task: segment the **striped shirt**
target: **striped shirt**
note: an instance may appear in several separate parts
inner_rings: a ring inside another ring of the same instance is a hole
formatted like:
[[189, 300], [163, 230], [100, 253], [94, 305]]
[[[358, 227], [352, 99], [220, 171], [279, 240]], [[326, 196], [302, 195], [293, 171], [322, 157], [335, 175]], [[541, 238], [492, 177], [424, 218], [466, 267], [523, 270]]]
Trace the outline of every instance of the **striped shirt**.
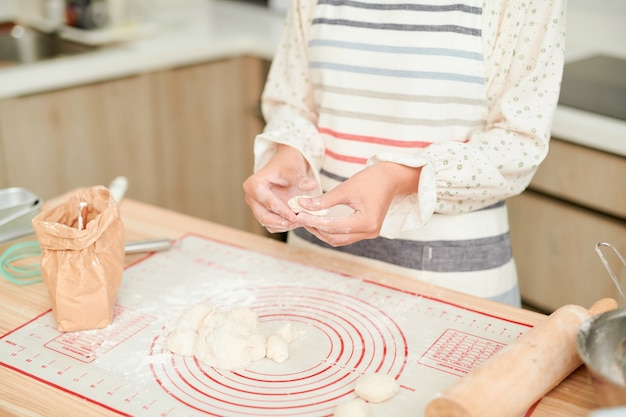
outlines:
[[[311, 166], [323, 192], [330, 190], [370, 164], [386, 161], [422, 168], [418, 193], [394, 198], [378, 238], [333, 249], [361, 257], [365, 261], [428, 282], [476, 295], [518, 305], [519, 301], [515, 268], [510, 246], [505, 199], [523, 191], [547, 153], [552, 117], [558, 98], [564, 48], [564, 1], [507, 1], [470, 0], [454, 3], [436, 0], [402, 3], [391, 0], [295, 0], [288, 14], [283, 39], [275, 57], [263, 95], [264, 114], [268, 123], [255, 142], [256, 166], [258, 170], [271, 156], [276, 143], [286, 143], [302, 151]], [[330, 248], [301, 228], [290, 234], [290, 242]]]

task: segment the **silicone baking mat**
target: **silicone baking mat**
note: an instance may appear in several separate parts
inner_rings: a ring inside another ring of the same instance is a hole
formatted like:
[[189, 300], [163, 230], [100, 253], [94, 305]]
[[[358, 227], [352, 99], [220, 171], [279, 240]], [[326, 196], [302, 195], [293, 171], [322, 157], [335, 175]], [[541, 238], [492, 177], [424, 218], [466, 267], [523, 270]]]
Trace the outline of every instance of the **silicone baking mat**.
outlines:
[[[63, 333], [58, 332], [50, 310], [0, 338], [0, 364], [123, 415], [160, 416], [274, 416], [331, 416], [337, 404], [355, 398], [353, 387], [358, 377], [367, 372], [381, 372], [393, 375], [401, 385], [399, 394], [385, 403], [371, 405], [373, 416], [420, 416], [431, 398], [528, 330], [530, 326], [466, 309], [437, 299], [395, 289], [359, 278], [284, 260], [195, 235], [186, 235], [170, 251], [157, 253], [127, 268], [124, 275], [113, 323], [105, 329]], [[210, 302], [225, 311], [242, 307], [253, 309], [260, 318], [262, 333], [268, 334], [288, 322], [303, 333], [290, 345], [290, 358], [281, 365], [266, 359], [255, 362], [246, 370], [223, 371], [206, 366], [194, 359], [173, 354], [164, 349], [164, 341], [184, 308], [200, 302]]]

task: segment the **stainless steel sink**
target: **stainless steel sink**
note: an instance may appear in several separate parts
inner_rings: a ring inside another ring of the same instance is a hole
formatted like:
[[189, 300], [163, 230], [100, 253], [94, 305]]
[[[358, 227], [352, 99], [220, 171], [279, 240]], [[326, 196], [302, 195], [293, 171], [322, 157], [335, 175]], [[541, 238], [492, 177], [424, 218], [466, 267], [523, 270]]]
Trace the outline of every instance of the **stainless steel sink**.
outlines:
[[44, 33], [28, 27], [12, 22], [4, 22], [0, 24], [0, 66], [13, 65], [31, 63], [63, 56], [74, 55], [92, 51], [98, 48], [97, 47], [86, 45], [63, 39], [52, 33]]

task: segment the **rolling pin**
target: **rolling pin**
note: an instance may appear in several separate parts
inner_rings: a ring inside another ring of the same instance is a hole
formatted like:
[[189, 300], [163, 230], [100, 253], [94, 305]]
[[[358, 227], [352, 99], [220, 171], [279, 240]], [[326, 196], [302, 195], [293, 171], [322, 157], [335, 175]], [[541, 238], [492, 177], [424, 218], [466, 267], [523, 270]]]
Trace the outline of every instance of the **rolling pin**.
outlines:
[[609, 297], [598, 301], [588, 310], [583, 307], [575, 305], [566, 305], [559, 308], [543, 321], [474, 369], [459, 381], [442, 392], [426, 406], [425, 417], [519, 417], [541, 398], [582, 364], [576, 345], [577, 334], [583, 322], [597, 314], [617, 308], [617, 302]]

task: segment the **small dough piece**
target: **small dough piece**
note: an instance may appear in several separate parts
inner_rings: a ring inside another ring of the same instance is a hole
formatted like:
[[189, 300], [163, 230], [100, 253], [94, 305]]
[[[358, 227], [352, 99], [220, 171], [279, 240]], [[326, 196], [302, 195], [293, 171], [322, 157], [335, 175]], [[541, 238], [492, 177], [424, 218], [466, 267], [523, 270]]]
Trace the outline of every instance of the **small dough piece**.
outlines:
[[266, 347], [266, 357], [278, 363], [283, 363], [288, 359], [289, 355], [289, 344], [279, 333], [274, 333], [267, 338]]
[[286, 342], [290, 344], [300, 336], [305, 331], [295, 329], [289, 321], [273, 333], [279, 334]]
[[371, 417], [371, 411], [368, 405], [362, 398], [358, 398], [339, 404], [336, 408], [332, 417]]
[[267, 338], [266, 349], [266, 357], [278, 363], [284, 363], [289, 357], [290, 344], [304, 332], [296, 329], [288, 322], [277, 330]]
[[357, 381], [354, 388], [357, 395], [361, 398], [372, 403], [377, 403], [385, 401], [391, 398], [397, 394], [399, 390], [399, 384], [397, 380], [388, 374], [377, 373], [363, 374]]
[[317, 210], [307, 210], [301, 206], [298, 200], [301, 198], [311, 198], [311, 196], [301, 195], [292, 198], [288, 201], [288, 205], [294, 213], [305, 212], [312, 215], [320, 216], [324, 216], [329, 213], [329, 209]]

